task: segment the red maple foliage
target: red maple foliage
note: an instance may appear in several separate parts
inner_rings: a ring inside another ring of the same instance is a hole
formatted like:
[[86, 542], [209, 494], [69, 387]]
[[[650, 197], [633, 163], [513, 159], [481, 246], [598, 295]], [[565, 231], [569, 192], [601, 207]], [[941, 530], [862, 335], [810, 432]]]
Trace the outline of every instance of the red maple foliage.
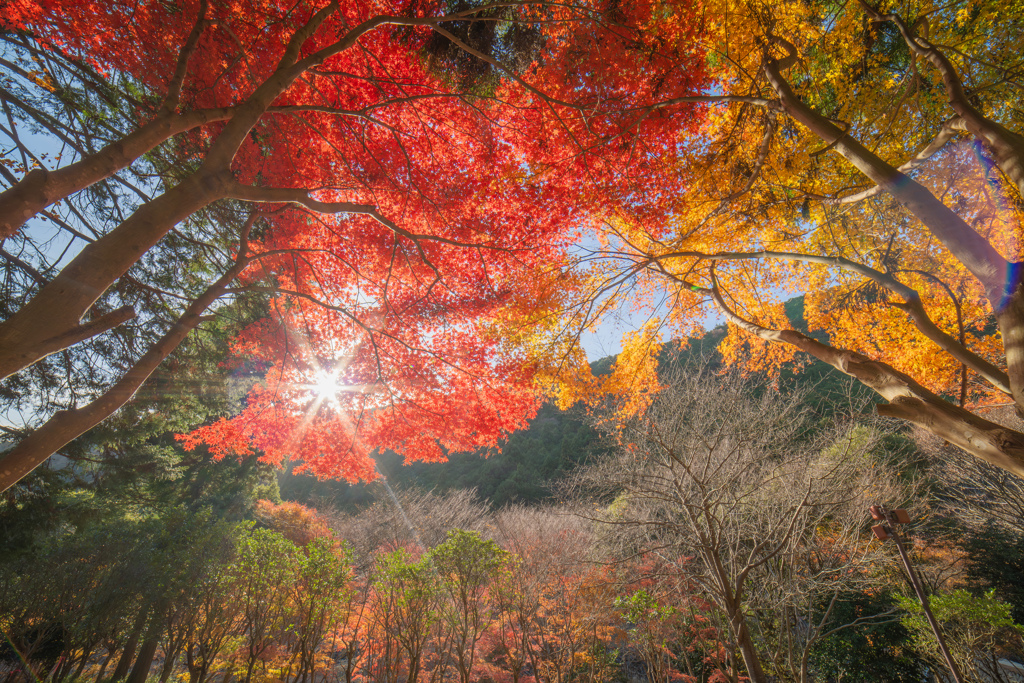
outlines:
[[[658, 225], [676, 190], [668, 173], [676, 138], [698, 124], [702, 110], [692, 108], [691, 124], [680, 127], [679, 108], [706, 84], [702, 55], [692, 52], [690, 36], [698, 29], [691, 1], [622, 3], [591, 0], [575, 5], [533, 2], [449, 6], [442, 2], [277, 0], [113, 0], [106, 2], [18, 0], [2, 21], [109, 74], [128, 76], [148, 94], [138, 105], [139, 138], [160, 145], [171, 136], [188, 174], [103, 238], [141, 241], [134, 249], [89, 248], [96, 263], [76, 265], [97, 292], [109, 286], [176, 224], [215, 202], [239, 202], [254, 212], [237, 247], [236, 269], [214, 294], [230, 294], [242, 288], [269, 295], [272, 315], [235, 339], [234, 348], [267, 368], [239, 414], [181, 436], [187, 449], [206, 443], [218, 457], [259, 452], [266, 462], [300, 462], [299, 471], [353, 480], [376, 478], [371, 452], [389, 447], [414, 460], [443, 460], [446, 452], [487, 446], [525, 422], [538, 406], [531, 361], [509, 330], [530, 317], [580, 230], [624, 207]], [[61, 303], [76, 324], [95, 299]], [[493, 27], [490, 45], [473, 37], [476, 24]], [[100, 180], [83, 171], [69, 191]], [[11, 329], [29, 324], [28, 313], [11, 319]], [[36, 299], [54, 295], [44, 286]]]

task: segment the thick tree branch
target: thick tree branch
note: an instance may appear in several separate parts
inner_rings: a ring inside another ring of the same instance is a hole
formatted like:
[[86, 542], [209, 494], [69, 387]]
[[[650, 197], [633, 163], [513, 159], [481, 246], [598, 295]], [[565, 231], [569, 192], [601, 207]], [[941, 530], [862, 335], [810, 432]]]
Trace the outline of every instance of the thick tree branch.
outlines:
[[986, 239], [924, 187], [883, 160], [826, 118], [809, 107], [796, 95], [781, 74], [779, 61], [766, 59], [764, 71], [770, 83], [779, 95], [784, 111], [832, 147], [871, 180], [892, 196], [920, 220], [939, 241], [981, 282], [994, 309], [998, 310], [1006, 295], [1006, 275], [1009, 264]]
[[23, 260], [1, 248], [0, 249], [0, 257], [11, 263], [30, 276], [35, 282], [41, 286], [47, 284], [48, 280], [35, 268]]
[[33, 354], [43, 357], [96, 336], [134, 318], [136, 314], [132, 306], [124, 306], [76, 327], [60, 335], [44, 340], [38, 344]]
[[943, 81], [952, 108], [963, 120], [968, 131], [989, 146], [999, 167], [1016, 186], [1021, 197], [1024, 197], [1024, 137], [1007, 129], [983, 115], [971, 102], [963, 87], [962, 81], [954, 66], [943, 53], [926, 39], [916, 34], [897, 13], [882, 14], [862, 0], [858, 1], [874, 22], [891, 22], [896, 25], [910, 50], [929, 61], [938, 71]]
[[697, 288], [712, 297], [727, 319], [745, 331], [767, 341], [791, 345], [855, 378], [890, 402], [876, 407], [880, 415], [898, 418], [918, 425], [990, 464], [1024, 478], [1024, 434], [989, 421], [945, 401], [907, 375], [882, 362], [872, 360], [860, 354], [822, 343], [794, 330], [773, 330], [744, 319], [732, 310], [725, 301], [715, 281], [711, 289]]
[[168, 84], [168, 91], [160, 109], [160, 113], [169, 115], [175, 112], [179, 104], [181, 91], [188, 69], [188, 65], [197, 48], [199, 40], [206, 25], [206, 16], [208, 9], [208, 0], [200, 0], [196, 21], [191, 31], [179, 53], [174, 74]]
[[[1024, 264], [1008, 262], [986, 239], [924, 187], [890, 165], [801, 101], [781, 75], [779, 62], [770, 58], [765, 61], [764, 73], [779, 96], [785, 111], [845, 157], [859, 170], [893, 197], [922, 222], [927, 229], [980, 281], [991, 304], [1003, 337], [1007, 370], [1013, 397], [1020, 413], [1024, 415], [1024, 278]], [[779, 41], [793, 55], [792, 45]], [[965, 109], [961, 114], [970, 128]], [[929, 54], [940, 55], [932, 47]]]
[[689, 251], [668, 252], [655, 257], [658, 261], [676, 258], [691, 258], [707, 261], [733, 261], [769, 259], [812, 263], [837, 267], [863, 276], [903, 298], [905, 302], [890, 302], [895, 306], [906, 312], [919, 330], [929, 339], [961, 363], [980, 375], [994, 387], [1007, 395], [1011, 394], [1009, 378], [1006, 372], [971, 351], [961, 342], [938, 327], [928, 314], [917, 291], [901, 282], [891, 275], [842, 257], [838, 257], [775, 251], [706, 253]]
[[231, 186], [229, 193], [230, 198], [262, 203], [294, 203], [316, 212], [327, 214], [336, 214], [345, 213], [368, 216], [398, 235], [414, 242], [423, 241], [437, 242], [462, 248], [483, 249], [512, 251], [512, 249], [498, 246], [455, 240], [436, 235], [408, 231], [387, 218], [373, 205], [350, 202], [324, 202], [314, 199], [308, 190], [288, 188], [271, 188], [247, 186], [239, 183]]
[[37, 169], [30, 172], [16, 184], [0, 194], [0, 239], [12, 236], [32, 217], [49, 206], [124, 169], [141, 156], [175, 135], [212, 122], [227, 120], [232, 116], [233, 108], [194, 111], [179, 115], [162, 115], [134, 131], [122, 139], [112, 143], [72, 164], [52, 171]]
[[8, 376], [56, 350], [44, 351], [46, 341], [74, 334], [86, 312], [108, 287], [125, 273], [175, 225], [216, 200], [223, 198], [230, 173], [212, 174], [200, 172], [191, 176], [173, 188], [143, 205], [115, 229], [88, 245], [23, 307], [0, 325], [0, 378]]
[[242, 229], [239, 251], [233, 266], [189, 305], [171, 328], [106, 392], [84, 407], [56, 413], [42, 425], [23, 439], [13, 448], [0, 456], [0, 493], [16, 483], [63, 446], [84, 433], [112, 414], [126, 403], [164, 360], [168, 357], [197, 325], [204, 320], [203, 312], [226, 291], [230, 284], [248, 265], [248, 237], [259, 214], [253, 211]]

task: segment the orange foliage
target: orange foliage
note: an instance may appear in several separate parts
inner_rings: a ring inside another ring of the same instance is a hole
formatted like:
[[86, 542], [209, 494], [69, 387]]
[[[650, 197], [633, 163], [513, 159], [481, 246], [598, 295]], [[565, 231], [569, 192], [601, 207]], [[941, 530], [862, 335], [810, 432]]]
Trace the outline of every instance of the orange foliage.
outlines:
[[317, 510], [295, 502], [286, 501], [279, 505], [267, 500], [259, 500], [256, 505], [254, 513], [257, 520], [263, 525], [282, 534], [287, 539], [300, 546], [304, 546], [316, 538], [329, 537], [333, 535], [325, 520], [321, 517]]

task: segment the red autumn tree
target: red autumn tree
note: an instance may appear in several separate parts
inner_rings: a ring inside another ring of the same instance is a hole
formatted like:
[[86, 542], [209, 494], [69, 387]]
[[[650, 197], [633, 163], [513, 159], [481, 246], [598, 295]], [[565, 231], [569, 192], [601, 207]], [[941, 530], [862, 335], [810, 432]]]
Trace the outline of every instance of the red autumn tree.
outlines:
[[[52, 276], [39, 276], [0, 327], [0, 367], [5, 377], [128, 322], [139, 313], [117, 290], [134, 267], [174, 267], [152, 256], [172, 233], [184, 242], [200, 220], [212, 221], [212, 244], [199, 243], [209, 286], [187, 295], [171, 323], [146, 318], [164, 332], [84, 405], [71, 404], [25, 436], [0, 462], [0, 487], [7, 488], [54, 452], [122, 406], [218, 301], [246, 291], [268, 296], [271, 316], [244, 332], [233, 347], [267, 369], [239, 415], [186, 436], [188, 448], [205, 441], [220, 455], [261, 451], [269, 462], [291, 457], [318, 476], [375, 477], [369, 452], [391, 447], [414, 459], [442, 459], [446, 450], [483, 446], [522, 424], [535, 408], [530, 357], [517, 349], [526, 337], [505, 328], [550, 295], [544, 274], [586, 217], [624, 203], [641, 207], [666, 189], [654, 165], [671, 163], [674, 136], [689, 126], [662, 114], [702, 84], [701, 57], [691, 51], [689, 4], [517, 2], [486, 5], [403, 2], [237, 2], [120, 0], [103, 4], [22, 0], [2, 20], [34, 54], [52, 50], [84, 74], [91, 68], [124, 82], [137, 124], [125, 131], [91, 130], [108, 144], [53, 169], [36, 168], [0, 194], [0, 237], [33, 239], [21, 226], [41, 212], [56, 218], [64, 202], [157, 150], [173, 160], [129, 211], [109, 220], [101, 216], [95, 236]], [[46, 88], [55, 79], [25, 71]]]

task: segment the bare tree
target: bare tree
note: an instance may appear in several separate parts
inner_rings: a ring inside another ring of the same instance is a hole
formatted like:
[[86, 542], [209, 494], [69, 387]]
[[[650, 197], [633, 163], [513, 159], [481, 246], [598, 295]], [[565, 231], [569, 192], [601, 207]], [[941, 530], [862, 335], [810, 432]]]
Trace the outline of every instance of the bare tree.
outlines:
[[487, 509], [473, 490], [457, 490], [441, 495], [431, 491], [405, 490], [394, 490], [382, 480], [378, 485], [377, 502], [355, 515], [339, 513], [329, 514], [331, 525], [337, 535], [348, 540], [352, 544], [357, 568], [365, 572], [372, 560], [373, 555], [379, 548], [392, 549], [408, 544], [417, 545], [427, 550], [443, 542], [448, 532], [453, 529], [483, 531], [487, 516]]
[[[980, 530], [990, 525], [1014, 535], [1024, 534], [1024, 479], [1006, 471], [970, 457], [924, 430], [918, 430], [914, 437], [922, 451], [934, 466], [930, 468], [939, 484], [937, 506], [941, 512], [956, 519], [969, 529]], [[991, 410], [992, 418], [1018, 430], [1024, 429], [1024, 422], [1010, 408]]]
[[[864, 570], [878, 553], [865, 537], [868, 505], [876, 501], [902, 503], [907, 493], [870, 454], [876, 433], [866, 427], [812, 436], [800, 396], [783, 397], [769, 389], [753, 387], [734, 375], [712, 378], [706, 373], [678, 374], [645, 415], [611, 421], [624, 444], [615, 456], [581, 474], [575, 484], [612, 502], [600, 515], [621, 558], [652, 551], [680, 567], [727, 619], [734, 656], [738, 652], [752, 681], [769, 681], [769, 671], [802, 681], [810, 680], [809, 657], [813, 645], [824, 636], [851, 624], [834, 624], [833, 608], [844, 594], [871, 578]], [[885, 619], [889, 615], [873, 615], [863, 620]]]

